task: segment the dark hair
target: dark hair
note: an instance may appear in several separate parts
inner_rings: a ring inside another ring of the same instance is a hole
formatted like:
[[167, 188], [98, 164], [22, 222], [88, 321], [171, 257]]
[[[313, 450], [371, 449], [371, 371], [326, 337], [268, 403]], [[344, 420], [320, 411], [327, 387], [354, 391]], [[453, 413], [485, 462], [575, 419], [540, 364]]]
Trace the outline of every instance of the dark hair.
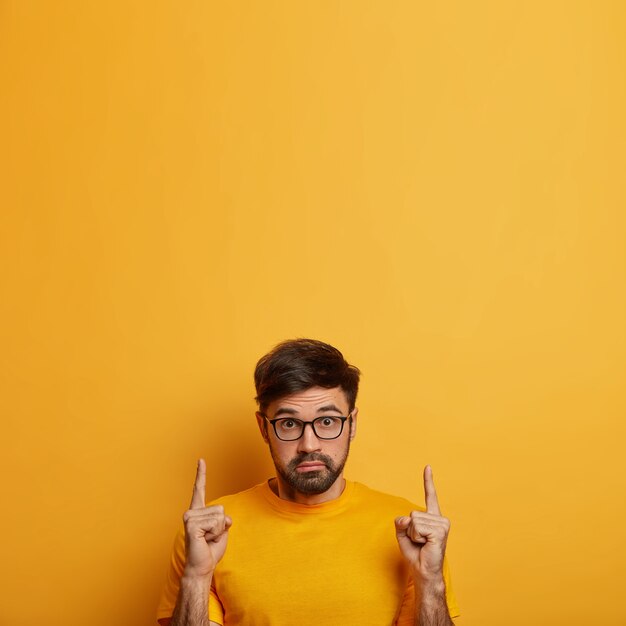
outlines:
[[317, 340], [302, 338], [281, 342], [257, 362], [254, 375], [257, 395], [256, 400], [261, 411], [265, 411], [270, 403], [282, 397], [317, 386], [327, 388], [341, 387], [346, 396], [350, 411], [354, 410], [360, 375], [360, 370], [346, 361], [340, 351], [332, 346]]

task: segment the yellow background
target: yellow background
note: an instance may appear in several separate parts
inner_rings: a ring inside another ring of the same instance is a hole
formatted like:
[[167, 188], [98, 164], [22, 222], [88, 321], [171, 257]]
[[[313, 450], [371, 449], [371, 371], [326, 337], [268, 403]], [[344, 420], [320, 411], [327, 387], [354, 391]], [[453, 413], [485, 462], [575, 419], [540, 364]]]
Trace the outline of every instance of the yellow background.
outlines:
[[623, 2], [147, 2], [0, 2], [1, 168], [1, 514], [0, 624], [151, 625], [173, 535], [187, 505], [197, 456], [209, 459], [209, 498], [260, 482], [272, 469], [254, 422], [252, 371], [257, 358], [281, 339], [307, 335], [334, 343], [363, 371], [359, 431], [348, 468], [349, 477], [411, 499], [422, 500], [421, 467], [431, 462], [445, 512], [453, 519], [449, 555], [464, 626], [626, 624], [622, 599], [625, 567], [625, 270], [626, 13]]

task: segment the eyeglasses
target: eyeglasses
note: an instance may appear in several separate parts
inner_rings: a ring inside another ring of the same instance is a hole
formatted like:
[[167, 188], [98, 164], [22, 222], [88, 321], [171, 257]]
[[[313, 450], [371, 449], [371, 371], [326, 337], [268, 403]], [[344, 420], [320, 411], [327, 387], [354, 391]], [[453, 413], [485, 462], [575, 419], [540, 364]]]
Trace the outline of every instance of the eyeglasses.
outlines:
[[299, 439], [303, 435], [306, 425], [310, 424], [315, 436], [320, 439], [327, 440], [336, 439], [341, 435], [345, 421], [351, 418], [351, 413], [347, 416], [325, 416], [319, 417], [311, 421], [305, 421], [294, 418], [283, 418], [269, 419], [266, 415], [261, 414], [273, 427], [275, 433], [278, 438], [283, 441], [293, 441]]

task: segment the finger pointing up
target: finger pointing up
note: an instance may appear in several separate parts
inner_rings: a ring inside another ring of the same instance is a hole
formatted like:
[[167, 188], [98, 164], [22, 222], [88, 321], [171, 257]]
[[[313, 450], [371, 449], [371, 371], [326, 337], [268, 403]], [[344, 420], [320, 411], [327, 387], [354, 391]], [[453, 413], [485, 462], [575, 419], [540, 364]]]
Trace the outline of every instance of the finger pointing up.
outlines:
[[204, 459], [198, 459], [197, 471], [190, 507], [190, 509], [200, 509], [205, 507], [205, 495], [206, 473], [206, 465]]
[[436, 491], [433, 479], [433, 475], [431, 466], [427, 465], [424, 470], [424, 485], [425, 497], [427, 512], [437, 515], [441, 515]]

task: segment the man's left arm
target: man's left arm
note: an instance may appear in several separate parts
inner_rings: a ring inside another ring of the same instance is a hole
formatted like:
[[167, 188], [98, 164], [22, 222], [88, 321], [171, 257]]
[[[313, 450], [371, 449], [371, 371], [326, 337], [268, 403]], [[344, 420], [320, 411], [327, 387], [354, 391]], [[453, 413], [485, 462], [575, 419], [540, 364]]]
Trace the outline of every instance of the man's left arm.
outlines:
[[446, 591], [443, 568], [446, 545], [451, 522], [441, 515], [430, 465], [425, 467], [424, 474], [424, 486], [426, 501], [426, 511], [412, 511], [409, 516], [400, 517], [395, 520], [396, 534], [400, 549], [409, 565], [415, 588], [415, 626], [453, 626], [446, 602]]

